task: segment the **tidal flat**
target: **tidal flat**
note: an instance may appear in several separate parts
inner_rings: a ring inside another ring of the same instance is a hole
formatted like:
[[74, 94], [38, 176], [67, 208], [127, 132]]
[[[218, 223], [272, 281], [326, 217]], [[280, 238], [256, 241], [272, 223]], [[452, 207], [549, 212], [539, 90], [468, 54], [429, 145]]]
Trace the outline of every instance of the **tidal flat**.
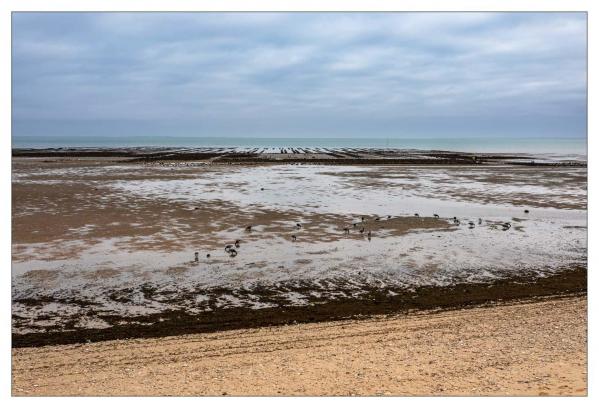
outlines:
[[14, 154], [12, 165], [12, 260], [13, 346], [32, 346], [137, 337], [150, 337], [302, 322], [324, 321], [421, 309], [454, 308], [494, 301], [586, 292], [587, 230], [587, 175], [585, 163], [540, 157], [409, 152], [398, 155], [363, 152], [290, 152], [276, 154], [249, 152], [181, 156], [144, 152], [142, 156], [78, 153]]

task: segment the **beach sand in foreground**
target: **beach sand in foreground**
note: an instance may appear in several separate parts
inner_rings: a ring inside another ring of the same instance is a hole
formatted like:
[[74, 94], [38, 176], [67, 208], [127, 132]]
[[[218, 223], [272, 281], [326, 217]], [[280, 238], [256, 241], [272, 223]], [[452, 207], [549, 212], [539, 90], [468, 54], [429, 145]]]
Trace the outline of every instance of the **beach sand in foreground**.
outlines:
[[355, 395], [587, 395], [587, 302], [586, 295], [458, 310], [310, 324], [296, 325], [152, 339], [113, 341], [85, 344], [12, 349], [12, 395]]

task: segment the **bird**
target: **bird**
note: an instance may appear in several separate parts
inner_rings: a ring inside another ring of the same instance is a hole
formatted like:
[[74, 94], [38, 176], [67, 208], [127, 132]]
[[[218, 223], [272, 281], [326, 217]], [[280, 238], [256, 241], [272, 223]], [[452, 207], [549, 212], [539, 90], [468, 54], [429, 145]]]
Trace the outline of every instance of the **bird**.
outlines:
[[380, 221], [380, 217], [376, 217], [375, 220], [376, 221]]
[[438, 214], [434, 214], [432, 215], [436, 218], [439, 218], [439, 215]]
[[389, 215], [388, 214], [387, 219], [390, 219], [392, 217]]
[[353, 224], [354, 229], [357, 225], [356, 223], [353, 223]]
[[237, 251], [234, 249], [230, 249], [229, 253], [230, 257], [234, 257], [237, 256]]
[[205, 256], [208, 258], [210, 258], [210, 253], [209, 253]]
[[524, 213], [528, 214], [530, 212], [528, 211], [530, 210], [526, 209], [525, 208]]
[[245, 231], [250, 232], [251, 232], [252, 228], [252, 227], [253, 226], [249, 225], [245, 227]]
[[195, 258], [195, 262], [199, 262], [199, 252], [195, 252], [194, 254]]
[[299, 223], [296, 223], [296, 226], [298, 229], [302, 227], [303, 226]]
[[419, 217], [419, 214], [417, 213], [414, 214], [415, 217]]
[[363, 226], [360, 230], [360, 233], [363, 234], [364, 233], [364, 229]]
[[473, 228], [475, 227], [475, 223], [473, 221], [469, 221], [468, 224], [469, 224], [469, 228]]
[[295, 235], [291, 235], [292, 240], [295, 241], [297, 240], [297, 236]]
[[239, 248], [240, 246], [240, 241], [241, 240], [237, 239], [234, 244], [236, 248]]
[[224, 249], [226, 253], [227, 252], [229, 253], [232, 249], [233, 251], [233, 245], [231, 244], [227, 244]]
[[344, 230], [345, 233], [348, 234], [349, 234], [350, 230], [349, 232], [349, 228], [345, 227]]
[[502, 223], [503, 231], [506, 231], [510, 229], [511, 227], [511, 223], [507, 222], [503, 224]]
[[482, 219], [480, 218], [478, 218], [478, 224], [481, 225], [482, 223]]
[[368, 234], [367, 234], [369, 242], [371, 239], [371, 231], [368, 231]]
[[363, 215], [361, 218], [362, 223], [363, 221], [364, 223], [365, 218]]

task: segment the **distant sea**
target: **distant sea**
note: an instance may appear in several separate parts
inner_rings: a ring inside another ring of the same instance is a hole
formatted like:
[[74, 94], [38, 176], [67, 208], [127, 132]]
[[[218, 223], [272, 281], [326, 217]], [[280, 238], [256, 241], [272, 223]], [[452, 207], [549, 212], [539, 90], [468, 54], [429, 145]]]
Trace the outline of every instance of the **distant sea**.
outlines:
[[423, 138], [262, 138], [238, 137], [138, 137], [12, 137], [12, 148], [48, 148], [71, 147], [97, 147], [106, 148], [129, 147], [203, 147], [276, 148], [283, 147], [364, 148], [387, 148], [481, 152], [512, 153], [539, 153], [587, 155], [587, 138]]

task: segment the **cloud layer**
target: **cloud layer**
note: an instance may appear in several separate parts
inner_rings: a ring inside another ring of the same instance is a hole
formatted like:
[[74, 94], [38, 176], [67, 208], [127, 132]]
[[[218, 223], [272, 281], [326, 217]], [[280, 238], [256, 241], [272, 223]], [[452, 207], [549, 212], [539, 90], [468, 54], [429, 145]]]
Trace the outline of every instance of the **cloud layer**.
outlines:
[[586, 136], [586, 15], [582, 13], [14, 13], [13, 18], [13, 132], [15, 136], [74, 135], [105, 136], [150, 135], [196, 136], [330, 137], [557, 136]]

